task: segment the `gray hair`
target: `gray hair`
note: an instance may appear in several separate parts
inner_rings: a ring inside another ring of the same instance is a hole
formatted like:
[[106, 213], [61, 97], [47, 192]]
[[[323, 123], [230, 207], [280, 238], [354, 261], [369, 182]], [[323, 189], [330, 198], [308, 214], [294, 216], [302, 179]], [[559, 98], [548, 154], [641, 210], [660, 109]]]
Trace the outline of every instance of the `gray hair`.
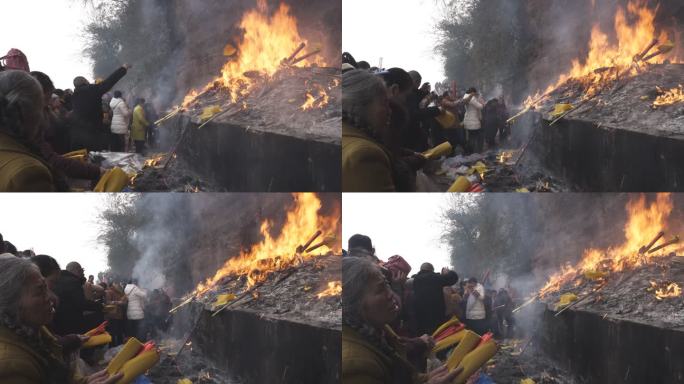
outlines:
[[379, 267], [374, 263], [366, 258], [354, 257], [345, 257], [342, 261], [342, 267], [343, 289], [342, 293], [343, 319], [344, 323], [357, 323], [361, 322], [362, 301], [368, 287], [368, 281], [379, 272]]
[[38, 136], [40, 123], [43, 117], [43, 110], [44, 96], [40, 83], [27, 72], [13, 70], [0, 72], [0, 130], [14, 137], [32, 140]]
[[17, 325], [19, 321], [19, 303], [22, 292], [25, 286], [25, 282], [30, 273], [38, 268], [30, 260], [14, 257], [0, 258], [0, 317]]
[[381, 96], [387, 92], [384, 82], [381, 78], [364, 70], [354, 70], [343, 73], [342, 81], [342, 102], [343, 120], [356, 127], [363, 130], [367, 133], [372, 134], [371, 130], [368, 124], [367, 118], [369, 106], [377, 97]]

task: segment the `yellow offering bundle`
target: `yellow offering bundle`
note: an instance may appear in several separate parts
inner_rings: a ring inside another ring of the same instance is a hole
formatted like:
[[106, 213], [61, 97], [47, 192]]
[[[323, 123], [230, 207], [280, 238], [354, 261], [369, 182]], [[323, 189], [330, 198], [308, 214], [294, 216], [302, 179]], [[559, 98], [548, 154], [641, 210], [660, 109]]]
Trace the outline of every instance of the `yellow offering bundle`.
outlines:
[[106, 369], [110, 376], [115, 374], [122, 373], [123, 377], [115, 384], [128, 384], [132, 382], [139, 376], [143, 374], [159, 362], [160, 358], [159, 354], [155, 347], [154, 343], [150, 342], [143, 344], [135, 338], [130, 338], [121, 350], [110, 362]]
[[85, 335], [90, 337], [82, 346], [82, 348], [92, 348], [108, 344], [112, 342], [112, 338], [110, 334], [106, 332], [107, 320], [97, 327], [85, 333]]
[[456, 128], [455, 124], [456, 120], [456, 118], [454, 114], [446, 110], [443, 110], [440, 114], [439, 116], [435, 117], [435, 119], [440, 125], [443, 129], [454, 129]]
[[447, 141], [437, 146], [422, 153], [423, 156], [429, 160], [437, 159], [443, 156], [448, 155], [452, 153], [453, 149], [452, 145]]
[[577, 300], [578, 298], [575, 294], [571, 293], [568, 293], [561, 295], [559, 301], [556, 305], [555, 311], [556, 310], [558, 310], [564, 307]]
[[85, 162], [87, 158], [88, 154], [88, 153], [87, 149], [80, 149], [82, 150], [73, 151], [62, 155], [62, 157], [72, 159], [74, 159]]
[[120, 192], [129, 184], [130, 180], [129, 175], [124, 172], [121, 168], [116, 167], [107, 171], [101, 178], [94, 190], [94, 192]]
[[487, 361], [493, 357], [496, 353], [498, 348], [496, 344], [493, 340], [490, 340], [478, 346], [464, 357], [458, 367], [463, 367], [463, 371], [457, 376], [453, 383], [458, 384], [465, 384], [469, 377], [487, 363]]

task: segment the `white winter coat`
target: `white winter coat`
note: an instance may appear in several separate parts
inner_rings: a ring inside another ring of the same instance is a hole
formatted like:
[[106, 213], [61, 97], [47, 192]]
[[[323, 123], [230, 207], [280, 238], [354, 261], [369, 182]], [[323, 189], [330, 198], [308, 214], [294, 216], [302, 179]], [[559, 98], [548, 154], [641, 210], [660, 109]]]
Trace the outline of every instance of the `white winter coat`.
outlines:
[[130, 115], [130, 111], [126, 104], [124, 100], [119, 98], [113, 98], [110, 103], [110, 108], [112, 109], [113, 115], [111, 125], [111, 132], [115, 134], [124, 134], [128, 133], [129, 121]]
[[[470, 102], [466, 104], [466, 111], [463, 122], [465, 129], [470, 130], [477, 130], [481, 128], [482, 110], [483, 106], [475, 96], [473, 96], [470, 101]], [[464, 96], [464, 100], [468, 97], [468, 93]]]
[[140, 320], [144, 318], [144, 313], [145, 301], [147, 294], [144, 290], [133, 284], [128, 284], [125, 288], [124, 292], [128, 298], [127, 313], [127, 318], [131, 320]]
[[478, 283], [474, 289], [479, 293], [479, 298], [476, 298], [473, 294], [469, 295], [466, 305], [466, 319], [471, 320], [480, 320], [486, 318], [486, 313], [484, 303], [484, 295], [485, 297], [484, 287]]

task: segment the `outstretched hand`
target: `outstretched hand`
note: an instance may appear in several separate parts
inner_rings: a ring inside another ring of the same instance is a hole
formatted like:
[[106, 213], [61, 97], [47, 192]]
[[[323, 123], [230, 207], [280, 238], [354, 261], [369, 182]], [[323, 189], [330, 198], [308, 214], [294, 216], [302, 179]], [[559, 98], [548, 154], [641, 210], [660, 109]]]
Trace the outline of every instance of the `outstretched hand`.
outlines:
[[124, 67], [127, 71], [128, 70], [133, 67], [131, 66], [133, 65], [126, 63], [124, 64], [123, 65], [123, 69]]

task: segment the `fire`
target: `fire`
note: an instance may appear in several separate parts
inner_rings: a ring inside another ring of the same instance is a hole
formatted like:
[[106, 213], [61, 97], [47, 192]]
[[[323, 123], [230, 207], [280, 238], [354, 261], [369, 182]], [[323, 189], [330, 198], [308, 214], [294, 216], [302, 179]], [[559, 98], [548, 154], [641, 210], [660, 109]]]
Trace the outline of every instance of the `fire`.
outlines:
[[330, 252], [339, 252], [341, 248], [339, 241], [338, 230], [339, 215], [321, 216], [319, 212], [322, 206], [320, 199], [313, 193], [292, 194], [295, 201], [294, 205], [287, 213], [286, 221], [277, 237], [271, 236], [272, 223], [269, 219], [262, 222], [260, 230], [264, 239], [250, 249], [241, 251], [239, 255], [228, 259], [225, 263], [213, 276], [197, 286], [192, 295], [199, 296], [213, 288], [224, 276], [239, 275], [246, 275], [250, 286], [265, 280], [270, 272], [280, 271], [295, 265], [305, 259], [316, 257], [315, 253], [306, 251], [296, 252], [298, 248], [318, 230], [325, 234], [335, 235], [335, 239], [326, 238], [325, 244], [315, 249], [318, 255]]
[[332, 281], [327, 283], [328, 287], [323, 291], [317, 294], [318, 299], [325, 297], [334, 296], [338, 296], [341, 294], [342, 290], [342, 286], [341, 281]]
[[[202, 91], [193, 90], [184, 99], [183, 106], [187, 107], [195, 100], [197, 96], [210, 88], [217, 82], [226, 88], [230, 93], [231, 101], [235, 102], [249, 93], [257, 83], [259, 77], [272, 77], [282, 66], [283, 60], [291, 56], [303, 42], [308, 47], [308, 41], [300, 36], [298, 31], [297, 20], [291, 15], [289, 6], [282, 2], [274, 15], [269, 15], [268, 8], [265, 0], [259, 0], [257, 8], [244, 13], [240, 26], [244, 33], [234, 52], [221, 70], [221, 75], [207, 84]], [[319, 57], [314, 55], [295, 64], [300, 67], [325, 64]]]
[[146, 160], [145, 159], [144, 166], [146, 168], [155, 167], [164, 159], [165, 155], [163, 154], [160, 154], [156, 155], [152, 155], [154, 156], [150, 158]]
[[329, 97], [327, 93], [323, 87], [316, 85], [315, 87], [318, 93], [318, 97], [314, 97], [311, 92], [306, 92], [306, 100], [304, 104], [300, 106], [300, 109], [304, 111], [315, 108], [322, 108], [327, 105], [329, 101]]
[[513, 154], [511, 151], [503, 151], [499, 154], [498, 158], [498, 162], [501, 164], [503, 164], [510, 160], [512, 158]]
[[[651, 290], [655, 290], [655, 295], [657, 300], [661, 301], [667, 298], [672, 298], [680, 296], [682, 292], [678, 284], [674, 283], [670, 283], [658, 284], [655, 282], [651, 281]], [[661, 286], [661, 288], [657, 287]]]
[[300, 108], [305, 111], [313, 108], [314, 103], [316, 100], [311, 93], [306, 92], [306, 100], [305, 102]]
[[[576, 79], [585, 87], [585, 97], [590, 97], [596, 94], [600, 87], [623, 76], [633, 76], [639, 71], [636, 58], [652, 43], [653, 39], [657, 39], [657, 44], [650, 53], [658, 52], [660, 48], [672, 43], [668, 39], [678, 37], [675, 33], [663, 30], [658, 31], [654, 23], [656, 17], [657, 7], [654, 11], [648, 7], [646, 0], [630, 0], [626, 8], [618, 7], [613, 25], [616, 40], [612, 42], [608, 35], [602, 31], [598, 23], [593, 26], [590, 40], [588, 44], [589, 52], [583, 60], [577, 58], [573, 60], [570, 70], [563, 74], [543, 92], [539, 92], [525, 101], [525, 107], [533, 107], [552, 91], [570, 79]], [[668, 57], [668, 53], [664, 50], [662, 54], [643, 61], [653, 64], [663, 63]]]
[[653, 103], [653, 107], [656, 108], [662, 106], [670, 105], [681, 102], [684, 102], [684, 87], [680, 84], [679, 86], [667, 91], [663, 90], [658, 87], [657, 89], [660, 94]]
[[639, 253], [640, 248], [649, 243], [662, 230], [666, 230], [669, 216], [673, 208], [673, 203], [669, 194], [658, 194], [656, 200], [647, 205], [644, 195], [629, 201], [626, 207], [628, 218], [623, 230], [625, 235], [625, 240], [622, 245], [605, 249], [586, 249], [579, 263], [575, 265], [568, 264], [562, 267], [560, 271], [551, 276], [545, 285], [539, 292], [540, 296], [556, 291], [563, 285], [575, 278], [579, 273], [600, 271], [617, 272], [649, 263], [668, 254], [668, 250], [663, 249], [653, 253]]

